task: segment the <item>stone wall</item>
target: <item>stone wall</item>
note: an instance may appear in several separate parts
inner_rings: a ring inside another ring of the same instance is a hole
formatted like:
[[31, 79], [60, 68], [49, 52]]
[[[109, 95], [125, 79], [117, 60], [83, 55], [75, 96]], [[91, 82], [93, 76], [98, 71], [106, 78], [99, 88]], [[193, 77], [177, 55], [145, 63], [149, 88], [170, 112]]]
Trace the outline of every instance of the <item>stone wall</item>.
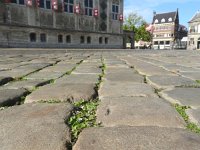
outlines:
[[[80, 32], [75, 31], [63, 30], [51, 28], [52, 29], [42, 28], [38, 28], [19, 26], [8, 26], [0, 25], [0, 47], [37, 47], [58, 48], [123, 48], [123, 37], [119, 34], [111, 34], [92, 32], [88, 32], [78, 31]], [[36, 33], [36, 42], [31, 42], [30, 39], [30, 33], [34, 33], [32, 32]], [[40, 34], [45, 32], [46, 36], [46, 42], [41, 42], [40, 39]], [[58, 43], [58, 35], [62, 35], [63, 37], [63, 43]], [[71, 42], [69, 43], [66, 42], [66, 38], [67, 34], [71, 36]], [[84, 36], [85, 41], [82, 44], [80, 41], [80, 36]], [[87, 43], [87, 38], [91, 36], [91, 43]], [[103, 44], [99, 43], [99, 38], [102, 37], [102, 43]], [[106, 37], [108, 39], [108, 43], [106, 45], [105, 41]]]

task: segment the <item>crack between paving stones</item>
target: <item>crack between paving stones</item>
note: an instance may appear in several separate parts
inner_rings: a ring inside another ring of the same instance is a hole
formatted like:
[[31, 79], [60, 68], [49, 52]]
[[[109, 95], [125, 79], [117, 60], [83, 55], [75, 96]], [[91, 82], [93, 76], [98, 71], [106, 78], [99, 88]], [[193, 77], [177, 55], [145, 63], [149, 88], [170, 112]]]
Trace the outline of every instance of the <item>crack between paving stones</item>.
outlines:
[[[80, 100], [79, 102], [73, 103], [74, 107], [74, 110], [72, 111], [70, 116], [66, 123], [70, 128], [71, 132], [71, 143], [67, 142], [66, 147], [69, 149], [67, 150], [72, 150], [73, 148], [73, 147], [78, 139], [78, 135], [82, 132], [83, 129], [93, 127], [100, 127], [100, 123], [96, 123], [96, 116], [97, 106], [98, 106], [100, 101], [99, 98], [98, 92], [101, 84], [103, 82], [103, 78], [105, 74], [106, 66], [104, 62], [103, 55], [101, 59], [102, 65], [100, 67], [102, 71], [102, 72], [99, 76], [98, 81], [96, 84], [95, 89], [96, 93], [97, 93], [93, 99], [89, 100], [90, 101]], [[78, 127], [78, 131], [77, 129]]]

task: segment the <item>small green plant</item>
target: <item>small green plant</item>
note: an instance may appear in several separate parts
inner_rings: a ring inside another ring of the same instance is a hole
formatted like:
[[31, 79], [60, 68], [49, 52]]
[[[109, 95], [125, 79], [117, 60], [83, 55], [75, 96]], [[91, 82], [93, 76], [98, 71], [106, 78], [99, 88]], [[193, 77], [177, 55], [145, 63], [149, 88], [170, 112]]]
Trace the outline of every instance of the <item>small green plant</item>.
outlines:
[[200, 80], [196, 80], [196, 82], [200, 84]]
[[53, 99], [49, 100], [42, 100], [38, 102], [41, 103], [47, 103], [51, 104], [56, 103], [61, 103], [61, 100], [58, 100]]
[[175, 104], [175, 107], [178, 113], [182, 116], [185, 121], [187, 125], [186, 127], [188, 127], [186, 128], [196, 133], [200, 133], [200, 128], [194, 123], [190, 122], [189, 117], [186, 113], [186, 110], [192, 108], [189, 106], [180, 106], [179, 104]]
[[96, 111], [98, 104], [98, 100], [88, 101], [81, 100], [78, 102], [74, 103], [75, 108], [73, 112], [72, 111], [72, 116], [70, 117], [68, 121], [68, 125], [71, 127], [72, 137], [72, 142], [75, 142], [77, 139], [80, 132], [85, 128], [92, 127], [96, 127], [100, 125], [96, 123]]

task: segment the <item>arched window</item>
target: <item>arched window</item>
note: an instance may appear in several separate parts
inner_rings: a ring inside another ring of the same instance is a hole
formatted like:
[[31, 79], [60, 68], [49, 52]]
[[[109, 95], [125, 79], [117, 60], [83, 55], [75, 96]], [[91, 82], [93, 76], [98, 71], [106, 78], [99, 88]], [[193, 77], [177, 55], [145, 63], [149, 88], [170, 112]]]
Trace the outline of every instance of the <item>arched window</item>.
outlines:
[[158, 23], [158, 22], [157, 18], [154, 23]]
[[167, 20], [170, 22], [172, 22], [172, 18], [171, 17]]
[[71, 43], [71, 35], [67, 35], [66, 38], [66, 43]]
[[91, 44], [91, 37], [89, 35], [87, 38], [87, 44]]
[[58, 43], [63, 43], [63, 35], [59, 34], [61, 35], [58, 35]]
[[165, 21], [164, 17], [161, 21], [163, 24]]
[[84, 1], [85, 7], [85, 15], [92, 16], [93, 14], [92, 15], [93, 9], [93, 0], [86, 0]]

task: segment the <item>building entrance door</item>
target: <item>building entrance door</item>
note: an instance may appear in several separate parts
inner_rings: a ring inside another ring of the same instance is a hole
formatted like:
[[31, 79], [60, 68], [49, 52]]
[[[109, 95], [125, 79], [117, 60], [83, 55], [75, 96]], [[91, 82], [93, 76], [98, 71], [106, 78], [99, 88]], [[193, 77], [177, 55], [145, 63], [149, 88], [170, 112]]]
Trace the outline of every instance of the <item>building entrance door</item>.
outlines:
[[197, 42], [197, 49], [200, 49], [200, 37]]

